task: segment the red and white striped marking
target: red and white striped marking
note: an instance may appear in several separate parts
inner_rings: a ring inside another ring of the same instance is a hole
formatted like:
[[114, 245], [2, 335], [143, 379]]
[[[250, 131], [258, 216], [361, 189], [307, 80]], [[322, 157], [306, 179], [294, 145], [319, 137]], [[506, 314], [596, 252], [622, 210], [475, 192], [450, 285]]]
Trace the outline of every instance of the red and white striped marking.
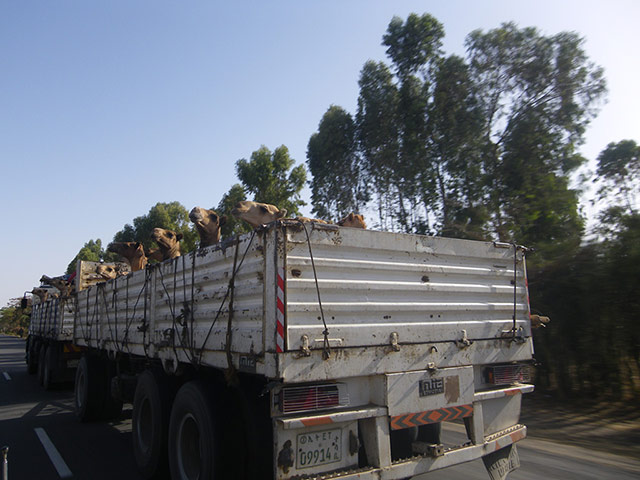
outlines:
[[284, 353], [284, 280], [285, 271], [283, 267], [279, 267], [277, 271], [277, 303], [276, 326], [276, 353]]

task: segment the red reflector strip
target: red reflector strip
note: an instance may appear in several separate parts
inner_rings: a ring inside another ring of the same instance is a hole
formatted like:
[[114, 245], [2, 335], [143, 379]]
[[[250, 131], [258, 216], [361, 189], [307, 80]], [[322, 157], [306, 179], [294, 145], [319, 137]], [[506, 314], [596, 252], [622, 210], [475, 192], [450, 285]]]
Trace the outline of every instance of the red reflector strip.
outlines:
[[469, 404], [454, 407], [450, 407], [422, 412], [393, 416], [390, 423], [392, 430], [396, 430], [434, 423], [469, 417], [473, 414], [473, 406]]
[[284, 320], [285, 316], [284, 299], [284, 268], [280, 267], [277, 273], [277, 301], [276, 324], [276, 353], [283, 353], [285, 344], [284, 339]]
[[516, 383], [524, 383], [530, 381], [530, 368], [526, 365], [504, 365], [500, 366], [488, 367], [486, 378], [488, 382], [497, 385], [504, 385]]
[[314, 386], [295, 388], [287, 388], [282, 390], [282, 412], [287, 413], [319, 410], [336, 407], [340, 405], [339, 392], [337, 386], [333, 385], [324, 385], [322, 386]]

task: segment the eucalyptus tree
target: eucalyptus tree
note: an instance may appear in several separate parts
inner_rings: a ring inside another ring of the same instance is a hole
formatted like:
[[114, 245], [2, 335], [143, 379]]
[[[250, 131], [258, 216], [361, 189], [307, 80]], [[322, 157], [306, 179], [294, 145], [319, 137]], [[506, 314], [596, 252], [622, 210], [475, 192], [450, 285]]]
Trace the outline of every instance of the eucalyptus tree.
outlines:
[[640, 146], [633, 140], [623, 140], [616, 143], [612, 142], [600, 153], [597, 159], [597, 179], [601, 185], [598, 191], [600, 199], [623, 206], [627, 214], [637, 211], [637, 205], [640, 177]]
[[323, 219], [335, 220], [351, 212], [360, 212], [364, 207], [368, 198], [366, 180], [359, 157], [359, 153], [357, 149], [356, 128], [353, 117], [340, 106], [331, 106], [323, 116], [318, 127], [318, 131], [312, 135], [308, 143], [307, 152], [307, 164], [312, 177], [309, 183], [314, 214]]
[[577, 153], [588, 124], [595, 115], [606, 90], [603, 70], [590, 62], [583, 48], [584, 41], [578, 34], [565, 32], [545, 37], [535, 27], [519, 28], [514, 23], [506, 23], [498, 28], [485, 32], [477, 30], [468, 35], [466, 43], [471, 76], [475, 85], [475, 94], [482, 113], [482, 150], [483, 168], [489, 179], [487, 204], [490, 210], [490, 227], [500, 240], [549, 245], [560, 242], [578, 243], [583, 223], [577, 208], [578, 194], [569, 187], [570, 174], [586, 160]]

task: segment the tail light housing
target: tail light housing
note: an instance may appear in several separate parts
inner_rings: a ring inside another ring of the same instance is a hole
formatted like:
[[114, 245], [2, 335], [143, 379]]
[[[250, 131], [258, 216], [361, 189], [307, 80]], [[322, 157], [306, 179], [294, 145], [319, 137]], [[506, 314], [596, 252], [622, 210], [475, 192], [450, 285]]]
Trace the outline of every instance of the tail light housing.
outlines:
[[529, 365], [515, 364], [510, 364], [508, 365], [499, 365], [486, 367], [484, 371], [485, 377], [485, 382], [494, 385], [507, 385], [519, 383], [529, 383], [531, 378]]
[[343, 407], [350, 405], [346, 385], [337, 383], [332, 384], [320, 384], [286, 387], [282, 387], [279, 391], [274, 393], [274, 407], [281, 413], [285, 414], [301, 412], [310, 412]]

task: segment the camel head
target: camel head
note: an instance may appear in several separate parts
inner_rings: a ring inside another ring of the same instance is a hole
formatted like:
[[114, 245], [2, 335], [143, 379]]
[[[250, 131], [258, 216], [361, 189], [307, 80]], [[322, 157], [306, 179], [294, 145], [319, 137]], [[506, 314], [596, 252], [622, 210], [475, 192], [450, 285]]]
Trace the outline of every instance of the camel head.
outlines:
[[338, 225], [347, 227], [356, 228], [367, 229], [366, 224], [362, 215], [358, 214], [351, 213], [338, 221]]
[[29, 292], [36, 296], [40, 299], [40, 303], [44, 303], [48, 299], [49, 293], [47, 289], [43, 288], [33, 288], [31, 292]]
[[255, 228], [260, 226], [285, 217], [287, 213], [287, 209], [279, 209], [274, 205], [249, 201], [242, 201], [237, 203], [235, 207], [232, 211], [232, 215], [248, 223]]
[[118, 277], [119, 271], [113, 265], [103, 264], [96, 266], [96, 273], [106, 280], [114, 279]]
[[132, 271], [136, 271], [144, 269], [147, 263], [147, 260], [142, 243], [138, 242], [113, 242], [108, 245], [107, 250], [110, 252], [116, 253], [125, 259], [130, 266]]
[[61, 276], [52, 278], [47, 276], [48, 275], [43, 275], [40, 280], [41, 284], [49, 285], [55, 288], [59, 291], [61, 296], [65, 297], [69, 296], [72, 290], [72, 287], [71, 283]]
[[151, 234], [151, 239], [157, 243], [161, 253], [162, 253], [162, 260], [172, 259], [180, 256], [180, 241], [183, 237], [182, 233], [177, 233], [173, 231], [156, 227]]
[[199, 207], [194, 207], [189, 214], [189, 218], [196, 228], [200, 237], [200, 247], [204, 247], [212, 245], [219, 242], [220, 238], [220, 227], [226, 223], [228, 217], [224, 216], [220, 217], [215, 211], [206, 209]]

